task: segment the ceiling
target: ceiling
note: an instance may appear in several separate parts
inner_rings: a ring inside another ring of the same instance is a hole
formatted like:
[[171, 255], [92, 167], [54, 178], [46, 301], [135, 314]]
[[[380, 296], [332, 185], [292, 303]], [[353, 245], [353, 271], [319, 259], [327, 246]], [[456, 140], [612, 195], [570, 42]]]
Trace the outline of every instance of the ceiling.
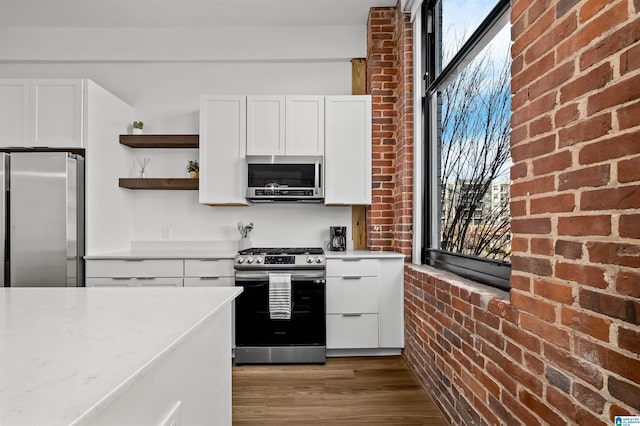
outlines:
[[366, 25], [369, 7], [382, 6], [395, 6], [396, 0], [54, 0], [0, 0], [0, 26], [7, 27], [51, 26], [60, 27], [194, 27], [254, 25], [278, 26], [347, 25]]

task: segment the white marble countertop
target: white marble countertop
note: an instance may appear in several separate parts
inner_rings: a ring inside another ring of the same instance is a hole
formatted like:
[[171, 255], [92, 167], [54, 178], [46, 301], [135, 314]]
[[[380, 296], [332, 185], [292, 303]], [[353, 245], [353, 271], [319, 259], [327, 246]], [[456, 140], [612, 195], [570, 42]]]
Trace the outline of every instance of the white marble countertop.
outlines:
[[0, 425], [69, 425], [84, 414], [97, 410], [117, 397], [127, 384], [136, 381], [194, 330], [240, 293], [241, 289], [232, 287], [186, 288], [0, 288]]
[[202, 249], [198, 250], [184, 249], [167, 249], [163, 250], [129, 250], [105, 253], [85, 255], [85, 260], [107, 260], [130, 259], [233, 259], [237, 251], [227, 250], [212, 250]]
[[381, 251], [359, 250], [333, 251], [325, 250], [325, 257], [328, 259], [338, 259], [347, 257], [362, 258], [404, 258], [405, 256], [400, 253], [389, 251]]

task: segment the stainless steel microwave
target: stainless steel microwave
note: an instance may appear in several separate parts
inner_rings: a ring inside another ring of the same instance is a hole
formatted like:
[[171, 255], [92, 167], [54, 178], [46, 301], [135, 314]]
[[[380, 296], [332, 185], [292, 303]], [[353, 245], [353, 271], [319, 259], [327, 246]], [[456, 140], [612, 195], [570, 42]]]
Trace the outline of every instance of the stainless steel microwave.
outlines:
[[324, 199], [324, 194], [322, 182], [322, 161], [306, 162], [302, 161], [294, 162], [252, 162], [247, 163], [247, 180], [248, 184], [246, 198], [253, 202], [310, 202], [321, 203]]

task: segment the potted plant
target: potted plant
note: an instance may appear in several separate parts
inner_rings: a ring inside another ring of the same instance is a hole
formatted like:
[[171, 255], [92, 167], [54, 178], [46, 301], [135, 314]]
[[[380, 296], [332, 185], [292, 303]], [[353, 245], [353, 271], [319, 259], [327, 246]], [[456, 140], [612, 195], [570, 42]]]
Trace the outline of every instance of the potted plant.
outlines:
[[143, 134], [143, 127], [144, 125], [142, 121], [134, 121], [132, 126], [132, 130], [133, 134]]
[[199, 176], [199, 165], [198, 161], [193, 160], [189, 160], [186, 168], [189, 173], [191, 178], [198, 178]]

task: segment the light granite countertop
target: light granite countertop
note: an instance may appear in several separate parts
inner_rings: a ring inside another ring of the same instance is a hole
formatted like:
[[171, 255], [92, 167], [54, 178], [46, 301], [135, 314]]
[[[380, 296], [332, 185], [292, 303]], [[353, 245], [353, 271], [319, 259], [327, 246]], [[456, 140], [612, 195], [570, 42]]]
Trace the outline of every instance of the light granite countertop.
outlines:
[[186, 288], [0, 288], [0, 424], [9, 426], [20, 425], [67, 425], [118, 396], [127, 383], [135, 382], [185, 338], [240, 293], [241, 289], [232, 287]]

